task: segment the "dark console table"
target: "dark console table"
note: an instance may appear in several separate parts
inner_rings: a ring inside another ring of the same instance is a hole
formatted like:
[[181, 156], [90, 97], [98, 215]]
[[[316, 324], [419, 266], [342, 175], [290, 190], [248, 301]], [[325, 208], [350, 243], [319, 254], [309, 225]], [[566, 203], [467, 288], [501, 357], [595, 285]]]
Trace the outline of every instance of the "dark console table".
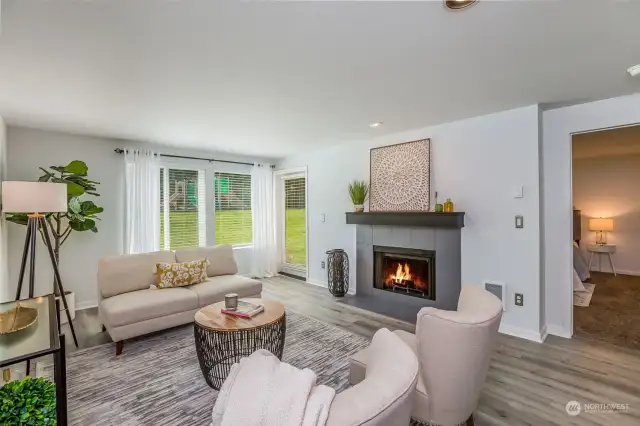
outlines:
[[54, 362], [54, 379], [56, 391], [56, 417], [58, 426], [67, 426], [66, 356], [65, 351], [65, 336], [60, 333], [59, 308], [53, 294], [45, 296], [0, 304], [0, 312], [6, 312], [15, 307], [19, 302], [21, 306], [37, 309], [38, 317], [35, 323], [27, 328], [10, 334], [0, 335], [0, 370], [15, 364], [23, 362], [27, 363], [27, 374], [29, 374], [31, 360], [52, 354]]

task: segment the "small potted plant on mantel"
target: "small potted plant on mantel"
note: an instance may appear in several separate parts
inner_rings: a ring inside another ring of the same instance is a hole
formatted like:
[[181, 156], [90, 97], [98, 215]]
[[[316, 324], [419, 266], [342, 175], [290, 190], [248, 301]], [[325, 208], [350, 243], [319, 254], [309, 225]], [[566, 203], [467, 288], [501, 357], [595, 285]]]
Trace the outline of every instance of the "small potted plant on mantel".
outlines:
[[349, 185], [349, 194], [353, 204], [355, 212], [364, 212], [364, 204], [368, 197], [369, 193], [369, 186], [368, 182], [360, 180], [353, 180]]

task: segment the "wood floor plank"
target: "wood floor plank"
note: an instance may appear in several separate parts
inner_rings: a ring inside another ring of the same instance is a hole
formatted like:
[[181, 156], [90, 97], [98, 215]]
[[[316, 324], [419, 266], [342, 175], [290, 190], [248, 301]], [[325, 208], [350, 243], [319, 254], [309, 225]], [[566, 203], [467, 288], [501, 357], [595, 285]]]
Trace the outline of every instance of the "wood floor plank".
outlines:
[[[500, 334], [485, 384], [474, 417], [478, 426], [548, 426], [563, 425], [614, 426], [640, 425], [640, 350], [618, 347], [606, 342], [582, 339], [567, 339], [551, 336], [542, 344], [532, 342]], [[323, 288], [286, 278], [277, 277], [263, 281], [263, 297], [280, 301], [288, 309], [322, 322], [331, 324], [370, 339], [379, 328], [400, 329], [414, 333], [415, 325], [339, 303]], [[78, 311], [75, 322], [81, 348], [112, 342], [107, 334], [102, 331], [96, 308]], [[624, 413], [582, 413], [574, 418], [565, 412], [566, 403], [572, 400], [582, 403], [614, 403], [629, 404], [629, 411]], [[70, 338], [67, 343], [70, 351], [75, 351]]]

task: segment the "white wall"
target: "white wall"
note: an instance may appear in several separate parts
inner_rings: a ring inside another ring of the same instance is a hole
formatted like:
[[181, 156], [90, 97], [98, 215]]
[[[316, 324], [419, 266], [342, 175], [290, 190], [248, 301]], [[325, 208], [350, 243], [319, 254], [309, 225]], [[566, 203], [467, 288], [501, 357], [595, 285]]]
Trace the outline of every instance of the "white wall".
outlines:
[[[42, 175], [37, 167], [65, 164], [74, 159], [85, 161], [89, 168], [89, 178], [101, 182], [98, 192], [102, 195], [94, 201], [105, 208], [98, 225], [99, 231], [96, 235], [90, 232], [74, 233], [61, 249], [61, 273], [65, 289], [75, 291], [77, 303], [81, 307], [94, 306], [97, 302], [96, 272], [98, 260], [103, 256], [123, 253], [124, 213], [123, 205], [124, 193], [124, 168], [123, 157], [113, 152], [114, 148], [150, 146], [135, 142], [75, 135], [9, 126], [7, 135], [8, 153], [8, 179], [13, 180], [33, 180]], [[25, 234], [25, 227], [8, 223], [9, 237], [9, 249], [10, 295], [15, 291]], [[44, 245], [38, 240], [36, 295], [50, 293], [52, 289], [52, 272]], [[216, 170], [250, 172], [251, 166], [210, 163], [193, 160], [180, 160], [166, 159], [167, 163], [174, 166], [192, 167], [206, 170], [208, 179], [214, 180], [210, 172]], [[264, 159], [251, 159], [211, 152], [200, 152], [154, 147], [157, 151], [174, 154], [241, 161], [264, 161]], [[236, 251], [240, 272], [249, 273], [252, 252], [250, 248]], [[28, 293], [23, 287], [23, 296]]]
[[[347, 192], [348, 182], [353, 179], [369, 179], [369, 151], [372, 147], [425, 138], [432, 139], [432, 194], [438, 190], [440, 200], [451, 197], [458, 211], [466, 211], [465, 226], [462, 232], [462, 283], [480, 285], [484, 279], [505, 282], [508, 287], [507, 303], [508, 309], [503, 318], [503, 331], [534, 339], [540, 338], [540, 274], [539, 161], [539, 114], [537, 105], [461, 121], [380, 137], [372, 140], [350, 143], [320, 151], [288, 158], [279, 164], [280, 168], [308, 166], [309, 263], [308, 274], [310, 282], [326, 285], [326, 270], [321, 269], [320, 262], [326, 258], [325, 251], [339, 247], [346, 250], [352, 263], [355, 261], [355, 226], [345, 224], [345, 213], [352, 208]], [[514, 229], [514, 215], [524, 215], [525, 229]], [[516, 307], [513, 302], [515, 292], [524, 293], [524, 307]], [[524, 198], [514, 199], [516, 187], [524, 186]], [[351, 265], [350, 286], [355, 287], [355, 266]], [[320, 214], [326, 214], [326, 222], [320, 222]]]
[[572, 213], [571, 134], [576, 133], [625, 125], [640, 123], [640, 94], [611, 99], [554, 110], [545, 111], [543, 115], [543, 153], [542, 164], [543, 184], [544, 244], [544, 262], [545, 272], [544, 281], [546, 298], [545, 307], [547, 323], [547, 331], [551, 334], [570, 337], [573, 331], [572, 316], [573, 309], [572, 302]]
[[[7, 225], [4, 219], [4, 215], [0, 215], [0, 301], [9, 300], [8, 268], [7, 235], [6, 229]], [[6, 138], [6, 127], [3, 119], [0, 116], [0, 187], [3, 180], [5, 180], [7, 171]], [[2, 191], [0, 189], [0, 197]]]
[[[588, 257], [587, 244], [595, 241], [595, 233], [588, 230], [588, 221], [590, 217], [609, 217], [615, 219], [615, 231], [607, 234], [608, 243], [617, 245], [617, 251], [613, 258], [618, 273], [634, 275], [640, 275], [640, 192], [638, 188], [640, 181], [640, 155], [601, 157], [573, 160], [573, 202], [575, 207], [582, 212], [582, 232], [581, 249]], [[612, 272], [608, 259], [601, 256], [593, 259], [592, 270], [601, 270], [605, 272]]]

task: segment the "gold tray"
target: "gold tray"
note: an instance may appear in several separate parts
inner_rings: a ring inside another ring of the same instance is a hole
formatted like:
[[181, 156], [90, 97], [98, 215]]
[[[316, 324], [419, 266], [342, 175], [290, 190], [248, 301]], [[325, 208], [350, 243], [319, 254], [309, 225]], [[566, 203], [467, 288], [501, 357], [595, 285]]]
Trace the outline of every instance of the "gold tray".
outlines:
[[18, 304], [17, 306], [6, 312], [0, 313], [0, 334], [8, 334], [25, 329], [32, 325], [36, 322], [38, 315], [37, 309], [25, 307]]

